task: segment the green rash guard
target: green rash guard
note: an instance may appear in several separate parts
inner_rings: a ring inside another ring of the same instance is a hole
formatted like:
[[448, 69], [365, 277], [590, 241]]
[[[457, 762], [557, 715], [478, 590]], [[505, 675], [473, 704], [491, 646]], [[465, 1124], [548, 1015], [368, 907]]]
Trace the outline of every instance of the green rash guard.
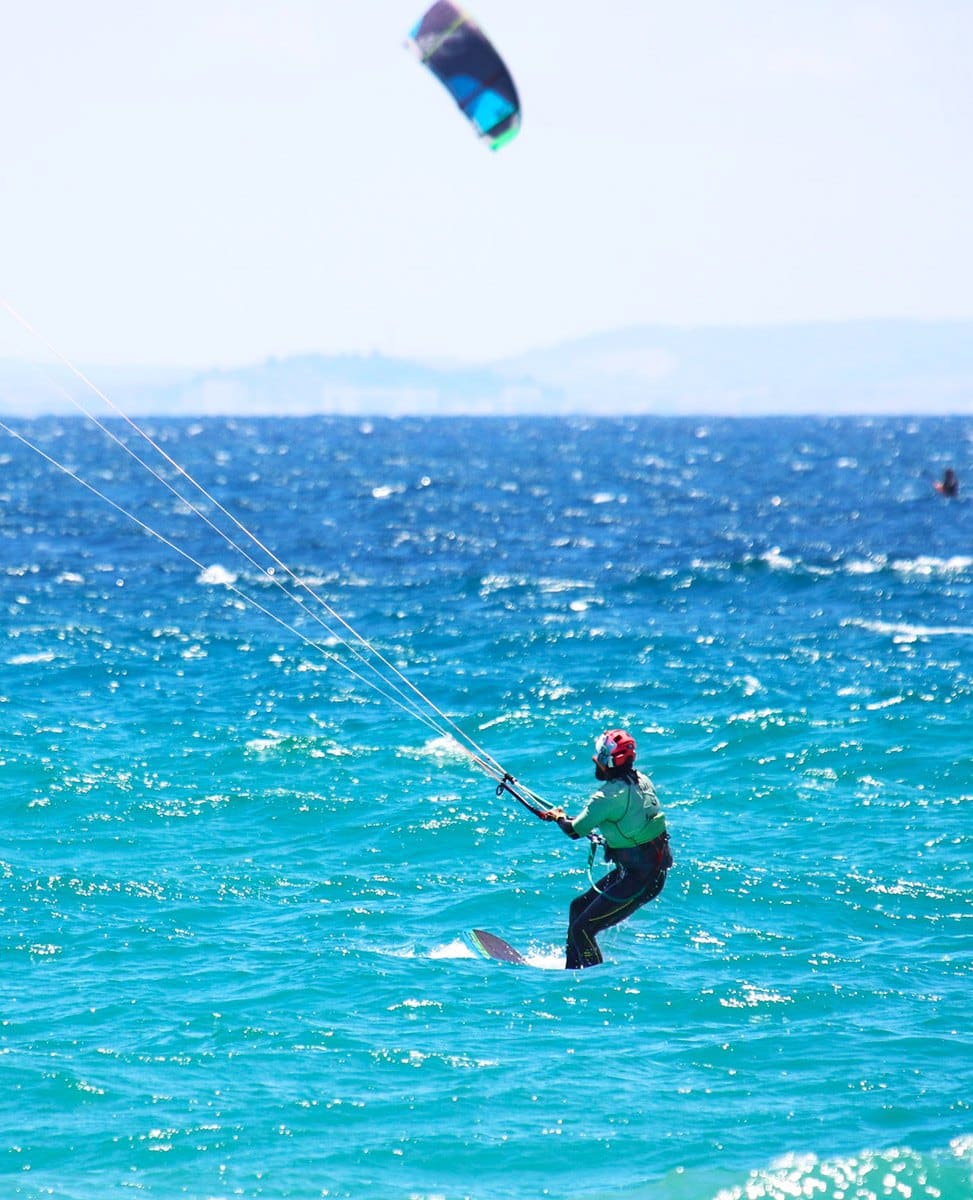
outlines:
[[606, 780], [589, 798], [582, 812], [570, 822], [576, 834], [582, 838], [597, 827], [609, 848], [631, 847], [652, 841], [666, 831], [666, 823], [653, 785], [647, 777], [636, 771], [634, 783], [624, 779]]

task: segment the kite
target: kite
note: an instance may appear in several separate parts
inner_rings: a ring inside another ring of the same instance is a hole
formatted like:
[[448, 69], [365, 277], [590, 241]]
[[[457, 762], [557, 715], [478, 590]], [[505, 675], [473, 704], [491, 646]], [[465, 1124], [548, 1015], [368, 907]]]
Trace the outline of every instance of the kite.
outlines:
[[521, 127], [520, 103], [514, 82], [502, 59], [476, 23], [460, 8], [449, 0], [437, 0], [409, 33], [409, 41], [422, 62], [445, 86], [457, 104], [492, 150], [497, 150], [515, 137]]

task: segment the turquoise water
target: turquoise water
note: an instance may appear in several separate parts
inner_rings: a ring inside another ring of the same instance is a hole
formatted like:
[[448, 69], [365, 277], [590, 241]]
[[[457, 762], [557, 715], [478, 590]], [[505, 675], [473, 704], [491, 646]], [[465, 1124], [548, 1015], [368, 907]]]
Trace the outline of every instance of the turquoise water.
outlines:
[[[305, 641], [328, 640], [316, 623], [148, 474], [79, 419], [17, 426], [41, 447], [195, 557], [195, 567], [8, 436], [0, 445], [0, 768], [0, 1001], [0, 1195], [20, 1197], [340, 1197], [715, 1200], [792, 1197], [973, 1197], [973, 855], [970, 720], [973, 685], [973, 504], [932, 491], [946, 464], [973, 481], [969, 421], [214, 420], [153, 423], [160, 444], [502, 764], [547, 799], [576, 810], [590, 784], [591, 739], [608, 724], [629, 726], [668, 813], [676, 865], [660, 899], [602, 938], [605, 966], [576, 974], [559, 969], [568, 902], [587, 885], [585, 851], [504, 798], [461, 751]], [[532, 967], [506, 967], [471, 958], [461, 934], [474, 925], [497, 931], [528, 953]], [[241, 601], [241, 589], [293, 629]]]

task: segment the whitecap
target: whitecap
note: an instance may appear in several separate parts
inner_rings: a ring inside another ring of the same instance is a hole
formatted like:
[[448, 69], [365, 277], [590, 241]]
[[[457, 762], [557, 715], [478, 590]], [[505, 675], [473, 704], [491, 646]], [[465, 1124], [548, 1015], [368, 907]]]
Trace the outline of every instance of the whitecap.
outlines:
[[728, 725], [740, 722], [746, 724], [761, 721], [772, 721], [776, 724], [781, 725], [785, 723], [780, 709], [767, 708], [755, 709], [739, 713], [731, 714], [727, 719]]
[[518, 577], [497, 574], [484, 576], [481, 581], [481, 595], [488, 596], [496, 591], [525, 586], [527, 580], [523, 577]]
[[523, 722], [529, 719], [531, 715], [530, 711], [526, 709], [507, 712], [489, 720], [482, 722], [478, 727], [478, 731], [482, 732], [500, 725]]
[[795, 565], [795, 560], [788, 556], [782, 554], [779, 547], [776, 547], [760, 556], [762, 561], [769, 567], [776, 570], [792, 570]]
[[887, 560], [884, 555], [879, 557], [862, 560], [853, 560], [847, 563], [845, 568], [848, 574], [853, 575], [864, 575], [877, 573], [884, 569], [887, 564]]
[[958, 574], [969, 570], [973, 563], [973, 557], [957, 555], [946, 559], [934, 556], [921, 555], [913, 559], [898, 560], [892, 563], [892, 569], [902, 574], [927, 577], [939, 574]]
[[400, 752], [405, 755], [421, 758], [427, 758], [461, 760], [467, 758], [467, 753], [456, 739], [450, 735], [446, 734], [429, 739], [421, 747], [403, 747]]
[[542, 578], [538, 583], [538, 589], [543, 594], [556, 594], [567, 591], [586, 590], [591, 591], [593, 586], [589, 581], [568, 579]]
[[264, 737], [251, 739], [245, 743], [245, 748], [247, 752], [263, 756], [271, 754], [281, 746], [283, 740], [280, 736], [274, 735]]
[[203, 584], [229, 586], [235, 584], [237, 579], [236, 574], [219, 565], [211, 565], [203, 570], [196, 581]]
[[847, 620], [844, 624], [860, 627], [869, 631], [892, 637], [897, 642], [902, 643], [913, 642], [921, 638], [927, 638], [947, 636], [973, 636], [973, 627], [965, 626], [936, 626], [916, 625], [904, 622], [869, 621], [857, 618]]

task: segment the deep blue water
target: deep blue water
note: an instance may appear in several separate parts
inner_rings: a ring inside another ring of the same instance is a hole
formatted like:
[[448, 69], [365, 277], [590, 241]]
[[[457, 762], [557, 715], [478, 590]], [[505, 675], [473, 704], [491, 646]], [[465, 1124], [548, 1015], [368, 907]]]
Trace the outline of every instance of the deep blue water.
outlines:
[[[576, 974], [558, 969], [568, 901], [587, 884], [584, 851], [510, 801], [453, 744], [334, 661], [359, 662], [282, 589], [132, 460], [79, 418], [16, 426], [41, 448], [191, 556], [191, 563], [9, 436], [0, 441], [0, 915], [0, 1195], [93, 1200], [117, 1196], [741, 1200], [745, 1197], [973, 1197], [973, 771], [969, 746], [973, 689], [973, 501], [942, 499], [930, 485], [952, 463], [973, 497], [973, 424], [967, 420], [221, 420], [152, 422], [159, 444], [480, 745], [547, 799], [576, 811], [590, 785], [591, 740], [606, 725], [627, 725], [668, 812], [676, 864], [661, 898], [603, 938], [605, 966]], [[505, 967], [470, 958], [460, 935], [474, 925], [496, 930], [528, 952], [534, 968]], [[243, 537], [206, 501], [213, 523]]]

